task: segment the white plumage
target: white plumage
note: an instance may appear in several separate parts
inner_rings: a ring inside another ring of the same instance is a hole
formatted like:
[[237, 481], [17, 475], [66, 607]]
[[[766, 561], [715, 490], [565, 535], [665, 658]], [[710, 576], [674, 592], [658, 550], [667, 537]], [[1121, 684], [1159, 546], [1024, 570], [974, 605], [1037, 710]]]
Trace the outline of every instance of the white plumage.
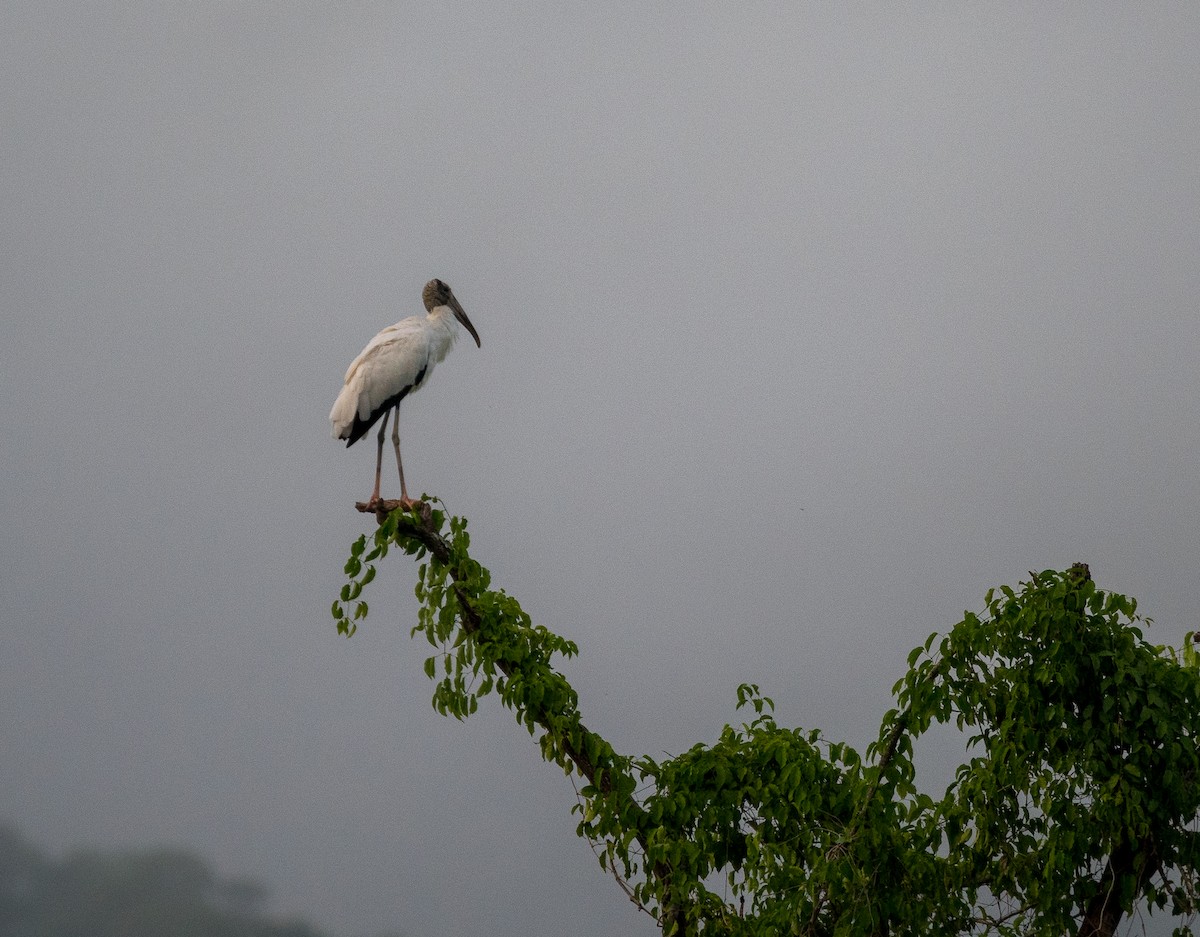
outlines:
[[330, 413], [334, 438], [347, 440], [348, 447], [361, 438], [382, 418], [379, 432], [375, 484], [369, 504], [379, 501], [382, 454], [389, 412], [396, 409], [392, 436], [401, 483], [401, 504], [413, 504], [406, 490], [399, 443], [399, 404], [408, 395], [424, 385], [436, 364], [444, 359], [454, 342], [460, 321], [481, 348], [479, 336], [448, 285], [436, 278], [426, 285], [422, 295], [428, 315], [409, 317], [379, 332], [349, 366], [340, 392]]

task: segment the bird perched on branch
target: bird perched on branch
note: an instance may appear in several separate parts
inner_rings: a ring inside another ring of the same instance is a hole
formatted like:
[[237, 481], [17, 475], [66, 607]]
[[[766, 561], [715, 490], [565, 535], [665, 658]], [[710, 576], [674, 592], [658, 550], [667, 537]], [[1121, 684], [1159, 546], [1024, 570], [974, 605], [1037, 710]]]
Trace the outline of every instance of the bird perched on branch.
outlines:
[[401, 485], [401, 505], [408, 507], [415, 503], [407, 494], [401, 457], [398, 425], [400, 401], [425, 385], [436, 363], [444, 359], [457, 336], [459, 322], [465, 327], [480, 348], [481, 344], [478, 334], [448, 285], [438, 278], [426, 284], [422, 295], [427, 315], [408, 317], [378, 333], [348, 367], [343, 385], [330, 414], [334, 439], [346, 439], [348, 447], [360, 439], [382, 418], [377, 439], [378, 443], [374, 488], [368, 504], [375, 505], [380, 499], [382, 453], [389, 414], [395, 409], [392, 435]]

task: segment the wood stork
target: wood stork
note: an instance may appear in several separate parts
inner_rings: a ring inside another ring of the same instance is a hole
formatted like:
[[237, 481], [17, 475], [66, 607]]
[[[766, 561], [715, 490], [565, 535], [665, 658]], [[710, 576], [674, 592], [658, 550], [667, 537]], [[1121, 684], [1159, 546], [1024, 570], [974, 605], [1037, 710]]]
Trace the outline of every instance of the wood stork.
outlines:
[[369, 505], [379, 502], [382, 454], [389, 413], [395, 408], [392, 436], [401, 484], [401, 505], [408, 507], [415, 503], [407, 494], [400, 451], [399, 428], [399, 404], [406, 396], [424, 386], [436, 364], [444, 359], [457, 336], [456, 320], [462, 324], [481, 348], [480, 338], [449, 286], [439, 279], [433, 279], [423, 289], [423, 300], [428, 315], [409, 317], [380, 331], [351, 363], [346, 373], [343, 387], [330, 412], [333, 438], [347, 440], [347, 448], [364, 436], [381, 417], [374, 487]]

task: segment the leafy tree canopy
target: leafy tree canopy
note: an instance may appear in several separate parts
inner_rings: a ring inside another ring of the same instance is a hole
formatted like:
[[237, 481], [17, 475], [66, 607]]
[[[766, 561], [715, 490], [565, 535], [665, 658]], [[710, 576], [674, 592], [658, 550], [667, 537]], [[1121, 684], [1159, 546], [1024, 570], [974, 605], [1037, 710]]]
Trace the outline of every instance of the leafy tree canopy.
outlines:
[[[1017, 589], [1005, 586], [986, 593], [983, 614], [970, 613], [944, 636], [934, 634], [908, 657], [909, 670], [894, 688], [895, 706], [882, 717], [879, 737], [863, 751], [775, 722], [772, 702], [753, 685], [739, 686], [737, 706], [748, 721], [726, 727], [717, 741], [664, 761], [620, 753], [582, 722], [577, 694], [553, 665], [554, 655], [573, 656], [577, 646], [533, 621], [470, 555], [466, 521], [421, 505], [412, 511], [380, 510], [378, 531], [355, 542], [345, 569], [348, 580], [332, 610], [341, 633], [352, 635], [369, 610], [361, 593], [392, 546], [421, 560], [416, 588], [421, 610], [413, 633], [434, 647], [424, 666], [434, 683], [433, 706], [443, 714], [464, 720], [492, 693], [540, 743], [541, 757], [582, 778], [577, 827], [632, 899], [673, 935], [1112, 934], [1133, 911], [1170, 919], [1178, 934], [1190, 933], [1196, 910], [1200, 842], [1195, 828], [1200, 799], [1200, 662], [1190, 640], [1180, 652], [1146, 642], [1134, 599], [1098, 589], [1085, 565], [1034, 573]], [[945, 791], [922, 791], [916, 784], [913, 744], [934, 725], [954, 725], [964, 733], [966, 758]]]

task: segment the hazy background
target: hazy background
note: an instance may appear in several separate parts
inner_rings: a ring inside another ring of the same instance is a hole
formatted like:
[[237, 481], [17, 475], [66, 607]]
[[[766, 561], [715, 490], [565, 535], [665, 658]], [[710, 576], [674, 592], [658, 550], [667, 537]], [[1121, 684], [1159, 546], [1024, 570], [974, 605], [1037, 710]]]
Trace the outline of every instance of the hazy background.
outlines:
[[0, 670], [0, 816], [47, 848], [175, 843], [199, 849], [225, 873], [263, 876], [278, 906], [349, 936], [400, 927], [412, 936], [654, 933], [574, 835], [573, 789], [509, 715], [492, 704], [464, 725], [434, 715], [415, 642], [414, 563], [391, 557], [368, 594], [374, 611], [355, 639], [338, 638], [329, 614], [350, 542], [373, 523], [352, 509], [370, 491], [373, 448], [332, 442], [326, 417], [348, 362], [380, 327], [420, 310], [420, 287], [434, 275], [450, 282], [483, 336], [482, 350], [463, 341], [402, 413], [408, 480], [470, 518], [476, 555], [536, 619], [578, 641], [583, 655], [568, 665], [588, 722], [626, 752], [677, 753], [734, 721], [735, 686], [753, 680], [777, 701], [779, 718], [861, 745], [873, 738], [908, 649], [980, 606], [987, 587], [1082, 559], [1104, 587], [1137, 595], [1163, 644], [1200, 625], [1193, 593], [1200, 567], [1200, 67], [1200, 8], [1190, 4], [820, 5], [125, 3], [8, 2], [0, 10], [0, 307], [3, 645]]

